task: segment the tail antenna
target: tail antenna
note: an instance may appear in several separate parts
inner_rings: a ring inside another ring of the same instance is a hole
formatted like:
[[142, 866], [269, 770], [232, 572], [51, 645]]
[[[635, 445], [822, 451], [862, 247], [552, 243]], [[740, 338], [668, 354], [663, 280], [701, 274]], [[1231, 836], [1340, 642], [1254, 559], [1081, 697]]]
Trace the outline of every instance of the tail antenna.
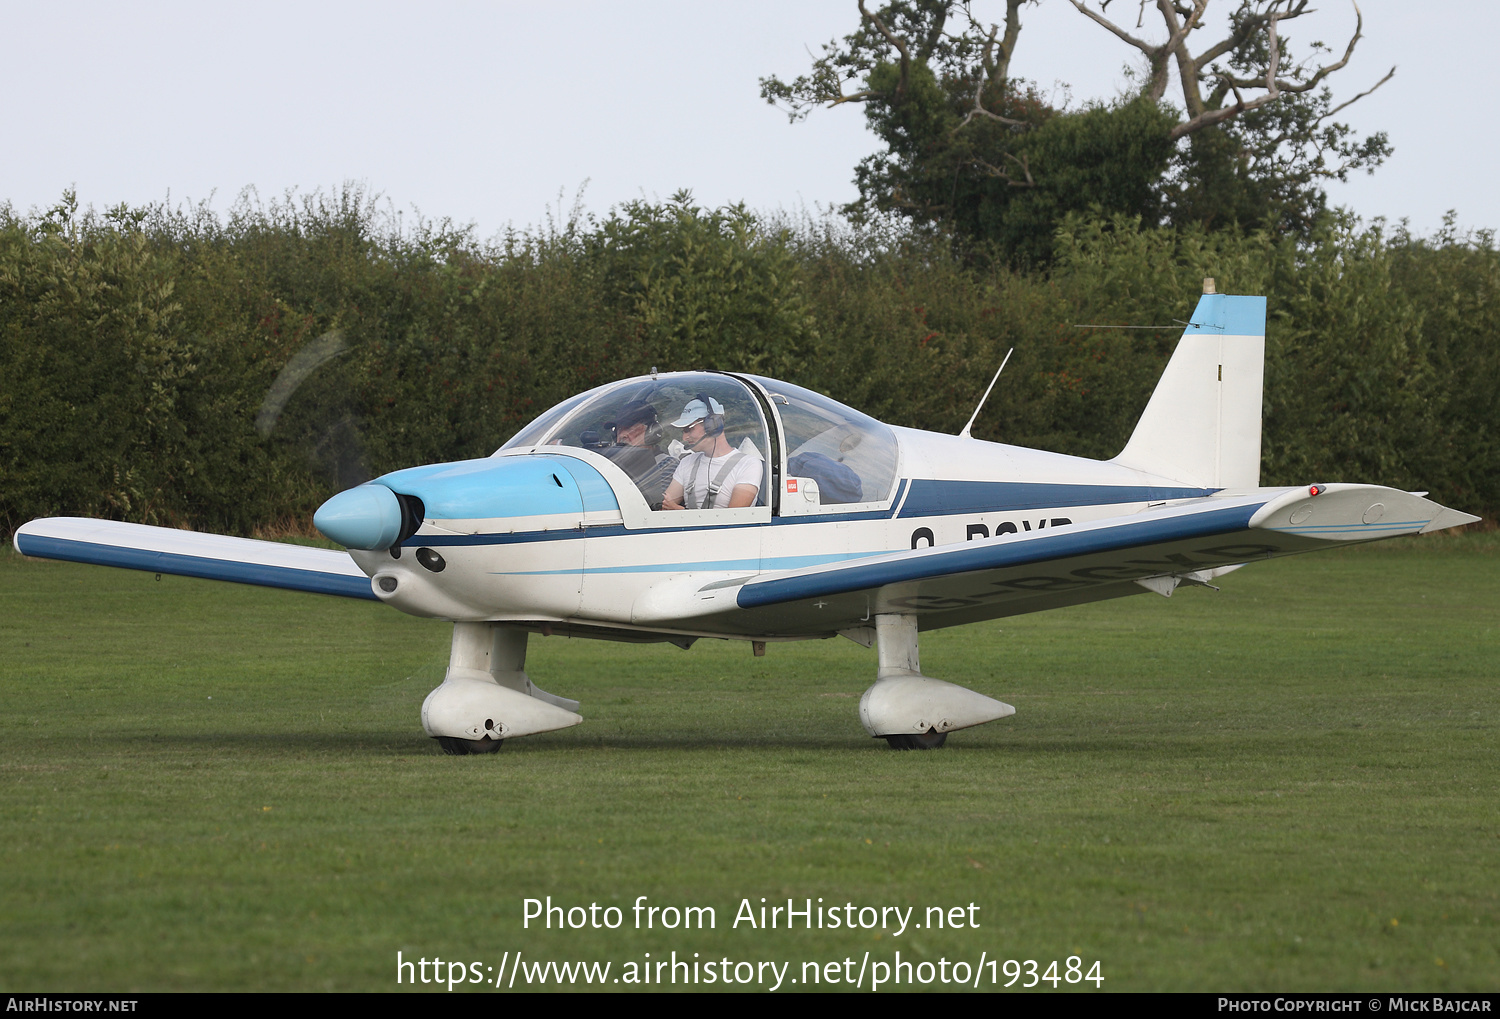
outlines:
[[971, 438], [971, 429], [973, 424], [988, 398], [996, 382], [1014, 351], [1013, 346], [1007, 353], [1000, 366], [968, 422], [959, 434], [959, 438]]

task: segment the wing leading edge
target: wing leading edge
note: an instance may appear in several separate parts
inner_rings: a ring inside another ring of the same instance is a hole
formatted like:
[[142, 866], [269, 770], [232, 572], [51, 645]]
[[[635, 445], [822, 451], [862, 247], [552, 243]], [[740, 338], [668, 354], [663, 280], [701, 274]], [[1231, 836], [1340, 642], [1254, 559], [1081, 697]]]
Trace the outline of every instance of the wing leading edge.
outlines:
[[17, 529], [14, 539], [17, 550], [28, 556], [79, 562], [340, 596], [377, 600], [369, 579], [344, 552], [288, 544], [113, 521], [67, 517], [34, 520]]

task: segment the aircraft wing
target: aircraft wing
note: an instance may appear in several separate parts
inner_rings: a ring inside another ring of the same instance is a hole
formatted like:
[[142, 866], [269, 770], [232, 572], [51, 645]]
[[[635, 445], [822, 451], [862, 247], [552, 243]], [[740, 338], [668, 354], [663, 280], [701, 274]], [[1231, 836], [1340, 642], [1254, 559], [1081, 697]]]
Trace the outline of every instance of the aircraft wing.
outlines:
[[1337, 545], [1442, 529], [1479, 519], [1408, 493], [1378, 486], [1334, 484], [1211, 497], [1084, 524], [871, 557], [717, 584], [732, 596], [747, 625], [764, 632], [811, 633], [871, 626], [874, 613], [911, 613], [927, 629], [1151, 591], [1168, 595], [1181, 582], [1201, 584], [1239, 564]]
[[32, 520], [15, 531], [14, 541], [18, 552], [31, 556], [327, 594], [376, 600], [369, 579], [345, 552], [310, 547], [114, 521], [69, 517]]

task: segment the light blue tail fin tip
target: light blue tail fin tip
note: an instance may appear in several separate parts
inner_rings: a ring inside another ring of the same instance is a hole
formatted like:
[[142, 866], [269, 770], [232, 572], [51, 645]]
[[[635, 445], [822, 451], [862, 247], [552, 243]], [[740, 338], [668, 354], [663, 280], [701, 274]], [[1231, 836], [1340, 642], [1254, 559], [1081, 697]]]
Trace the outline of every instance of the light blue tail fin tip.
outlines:
[[1214, 294], [1204, 294], [1200, 299], [1190, 320], [1191, 324], [1184, 330], [1185, 335], [1216, 333], [1220, 335], [1251, 336], [1265, 336], [1266, 298], [1262, 296], [1241, 296]]

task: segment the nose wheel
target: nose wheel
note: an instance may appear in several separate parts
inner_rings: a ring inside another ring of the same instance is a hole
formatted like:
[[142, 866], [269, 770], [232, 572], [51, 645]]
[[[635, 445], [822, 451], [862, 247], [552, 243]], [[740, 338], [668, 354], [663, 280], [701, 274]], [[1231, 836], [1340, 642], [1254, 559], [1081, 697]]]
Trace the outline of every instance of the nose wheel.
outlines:
[[445, 754], [455, 756], [489, 754], [498, 752], [504, 741], [492, 739], [488, 737], [478, 740], [470, 740], [457, 737], [439, 736], [435, 737]]
[[945, 744], [948, 733], [938, 733], [935, 728], [931, 728], [925, 733], [912, 734], [906, 733], [888, 735], [884, 737], [892, 749], [899, 750], [927, 750], [940, 748]]

